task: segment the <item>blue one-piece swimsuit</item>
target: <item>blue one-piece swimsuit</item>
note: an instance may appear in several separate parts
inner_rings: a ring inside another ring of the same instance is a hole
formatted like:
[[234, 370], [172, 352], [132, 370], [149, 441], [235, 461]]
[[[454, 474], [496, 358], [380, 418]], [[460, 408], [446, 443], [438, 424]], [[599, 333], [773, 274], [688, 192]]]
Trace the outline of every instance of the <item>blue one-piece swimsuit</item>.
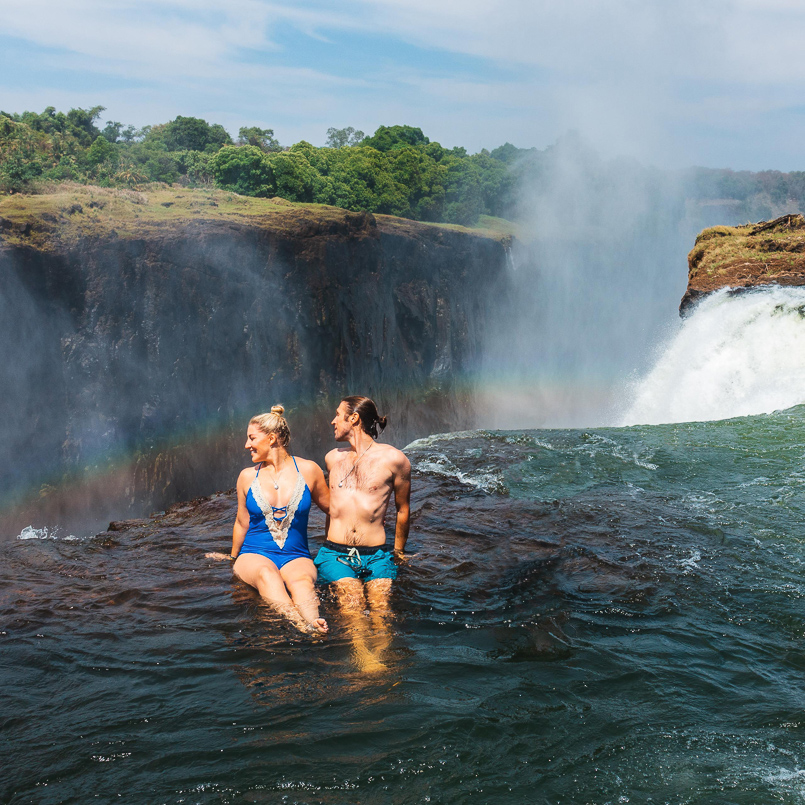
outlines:
[[[274, 507], [265, 500], [258, 479], [260, 467], [246, 495], [246, 504], [250, 517], [250, 524], [239, 554], [252, 553], [267, 557], [280, 568], [292, 560], [299, 558], [311, 558], [307, 540], [307, 528], [312, 499], [308, 488], [293, 457], [297, 472], [297, 481], [288, 504], [284, 507]], [[273, 523], [273, 528], [269, 524], [269, 517]]]

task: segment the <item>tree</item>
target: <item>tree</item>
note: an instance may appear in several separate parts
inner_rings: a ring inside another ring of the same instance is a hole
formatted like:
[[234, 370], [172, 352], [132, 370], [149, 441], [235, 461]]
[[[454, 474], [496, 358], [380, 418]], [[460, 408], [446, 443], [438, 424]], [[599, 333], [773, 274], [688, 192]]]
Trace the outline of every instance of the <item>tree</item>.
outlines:
[[133, 125], [127, 125], [120, 133], [120, 140], [125, 143], [130, 143], [139, 137], [142, 136], [142, 132], [138, 132]]
[[75, 145], [84, 148], [88, 148], [101, 132], [95, 125], [95, 121], [104, 110], [104, 106], [97, 106], [90, 109], [72, 109], [66, 114], [56, 111], [54, 107], [47, 107], [40, 115], [34, 112], [26, 111], [19, 115], [12, 115], [13, 119], [24, 124], [33, 131], [50, 135], [55, 141], [60, 139], [59, 147], [70, 151]]
[[483, 211], [491, 215], [503, 217], [510, 213], [515, 198], [515, 175], [509, 164], [494, 158], [487, 150], [468, 158], [474, 164], [478, 170], [483, 201]]
[[342, 129], [330, 128], [327, 131], [327, 138], [325, 147], [337, 149], [340, 148], [354, 146], [360, 143], [365, 137], [365, 133], [352, 127], [347, 127]]
[[123, 123], [112, 121], [107, 121], [106, 125], [100, 134], [109, 142], [113, 144], [116, 143], [121, 136], [121, 131], [123, 127]]
[[444, 185], [448, 169], [438, 163], [421, 147], [409, 147], [392, 150], [387, 156], [392, 175], [398, 186], [406, 188], [408, 200], [408, 209], [402, 214], [419, 220], [437, 221], [442, 219], [445, 190]]
[[421, 129], [408, 126], [380, 126], [372, 136], [365, 139], [361, 145], [372, 147], [383, 152], [389, 151], [395, 148], [401, 148], [407, 146], [420, 146], [427, 145], [430, 141], [423, 133]]
[[234, 146], [225, 146], [212, 156], [209, 162], [209, 169], [218, 186], [243, 195], [269, 197], [276, 195], [275, 190], [274, 174], [268, 156], [258, 147], [246, 145], [238, 147]]
[[446, 195], [444, 211], [444, 220], [454, 223], [471, 226], [477, 222], [478, 217], [483, 211], [483, 199], [479, 171], [476, 165], [466, 159], [452, 158], [447, 166], [448, 170], [445, 185]]
[[491, 151], [490, 156], [494, 159], [507, 164], [511, 164], [515, 162], [523, 155], [534, 149], [521, 149], [507, 142], [505, 144], [496, 148]]
[[18, 130], [13, 130], [14, 138], [4, 142], [0, 152], [0, 190], [8, 192], [18, 192], [24, 190], [31, 181], [41, 175], [43, 171], [42, 159], [37, 150], [36, 136], [26, 127], [19, 126]]
[[308, 202], [314, 201], [317, 193], [317, 185], [321, 175], [310, 163], [308, 156], [314, 146], [302, 141], [292, 147], [289, 151], [273, 154], [268, 157], [273, 173], [275, 181], [276, 194], [291, 201]]
[[232, 143], [230, 136], [222, 126], [218, 124], [211, 125], [201, 118], [177, 116], [174, 120], [161, 127], [153, 127], [147, 137], [161, 136], [167, 150], [172, 151], [192, 150], [201, 151], [208, 150], [212, 152]]
[[100, 134], [100, 130], [95, 126], [95, 122], [106, 108], [102, 106], [95, 106], [88, 110], [78, 108], [70, 109], [67, 115], [68, 124], [70, 132], [75, 136], [84, 147], [90, 146]]
[[206, 152], [192, 151], [187, 151], [179, 153], [179, 163], [182, 171], [190, 184], [208, 186], [213, 183], [213, 176], [210, 168], [210, 164], [214, 156]]
[[249, 145], [257, 147], [266, 152], [274, 152], [281, 151], [282, 147], [274, 135], [273, 129], [264, 129], [257, 127], [240, 127], [237, 145]]
[[134, 187], [147, 181], [148, 177], [129, 162], [121, 165], [119, 171], [114, 177], [116, 182], [128, 187]]
[[100, 134], [87, 151], [86, 156], [87, 164], [92, 167], [96, 167], [108, 160], [113, 160], [117, 156], [117, 152], [115, 148], [109, 140]]
[[408, 214], [409, 206], [407, 188], [396, 182], [392, 174], [388, 157], [374, 148], [359, 147], [330, 150], [331, 161], [328, 167], [333, 197], [332, 203], [350, 210], [360, 210], [397, 215]]

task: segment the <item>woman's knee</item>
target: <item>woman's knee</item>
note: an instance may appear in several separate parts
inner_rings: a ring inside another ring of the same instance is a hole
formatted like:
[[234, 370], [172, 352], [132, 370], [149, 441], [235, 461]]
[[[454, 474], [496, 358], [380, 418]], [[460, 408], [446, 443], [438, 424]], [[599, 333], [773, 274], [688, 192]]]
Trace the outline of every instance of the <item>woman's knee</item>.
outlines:
[[279, 572], [277, 568], [272, 566], [264, 565], [256, 571], [256, 579], [258, 583], [269, 585], [281, 584], [282, 580]]
[[287, 588], [292, 597], [296, 598], [302, 596], [310, 597], [315, 594], [314, 580], [308, 576], [303, 576], [292, 579], [285, 582]]

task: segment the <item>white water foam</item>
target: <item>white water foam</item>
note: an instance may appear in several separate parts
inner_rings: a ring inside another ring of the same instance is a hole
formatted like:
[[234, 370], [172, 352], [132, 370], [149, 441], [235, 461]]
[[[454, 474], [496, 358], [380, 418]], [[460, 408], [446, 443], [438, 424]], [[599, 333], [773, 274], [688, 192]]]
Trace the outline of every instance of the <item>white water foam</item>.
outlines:
[[774, 412], [805, 402], [805, 288], [786, 288], [771, 286], [734, 295], [725, 289], [704, 298], [681, 324], [664, 348], [654, 368], [635, 388], [634, 401], [621, 422], [626, 425], [718, 420]]
[[37, 529], [29, 525], [22, 529], [21, 533], [17, 537], [18, 540], [40, 539], [56, 539], [55, 535], [51, 535], [47, 527]]
[[30, 525], [22, 529], [21, 533], [17, 537], [18, 540], [29, 540], [34, 539], [45, 540], [50, 539], [52, 540], [61, 539], [65, 541], [75, 541], [80, 538], [70, 534], [60, 536], [58, 532], [59, 528], [50, 529], [46, 526], [41, 528], [36, 528]]
[[463, 484], [491, 493], [506, 493], [507, 489], [502, 474], [492, 469], [488, 471], [464, 472], [460, 469], [443, 454], [431, 454], [415, 462], [415, 469], [420, 472], [454, 478]]

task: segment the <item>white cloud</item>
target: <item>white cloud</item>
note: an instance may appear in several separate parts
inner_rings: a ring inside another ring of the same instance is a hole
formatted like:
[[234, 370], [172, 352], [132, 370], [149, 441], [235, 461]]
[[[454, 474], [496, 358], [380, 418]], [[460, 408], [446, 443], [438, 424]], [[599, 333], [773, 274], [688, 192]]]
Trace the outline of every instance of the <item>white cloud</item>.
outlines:
[[[805, 64], [800, 47], [805, 38], [805, 8], [793, 0], [562, 0], [357, 0], [342, 6], [319, 0], [243, 0], [235, 6], [204, 0], [5, 0], [0, 5], [0, 32], [49, 50], [40, 57], [39, 72], [52, 70], [52, 83], [21, 93], [10, 75], [0, 76], [0, 107], [8, 109], [30, 108], [47, 96], [47, 104], [79, 105], [89, 96], [108, 105], [113, 117], [140, 125], [181, 114], [211, 114], [234, 130], [248, 122], [271, 126], [288, 138], [322, 139], [328, 125], [355, 125], [368, 130], [380, 123], [433, 124], [430, 136], [476, 148], [515, 139], [521, 144], [543, 146], [570, 127], [580, 128], [608, 152], [628, 152], [653, 161], [701, 161], [717, 156], [746, 163], [756, 154], [772, 153], [775, 142], [786, 149], [780, 160], [796, 161], [793, 131], [805, 137], [805, 122], [792, 112], [805, 92]], [[287, 30], [320, 41], [323, 53], [337, 51], [340, 36], [375, 49], [377, 70], [349, 69], [349, 59], [306, 63], [288, 45]], [[67, 74], [126, 79], [115, 92], [93, 93], [77, 82], [73, 93], [63, 90]], [[396, 42], [414, 45], [430, 55], [425, 66]], [[781, 116], [792, 129], [780, 132]]]

